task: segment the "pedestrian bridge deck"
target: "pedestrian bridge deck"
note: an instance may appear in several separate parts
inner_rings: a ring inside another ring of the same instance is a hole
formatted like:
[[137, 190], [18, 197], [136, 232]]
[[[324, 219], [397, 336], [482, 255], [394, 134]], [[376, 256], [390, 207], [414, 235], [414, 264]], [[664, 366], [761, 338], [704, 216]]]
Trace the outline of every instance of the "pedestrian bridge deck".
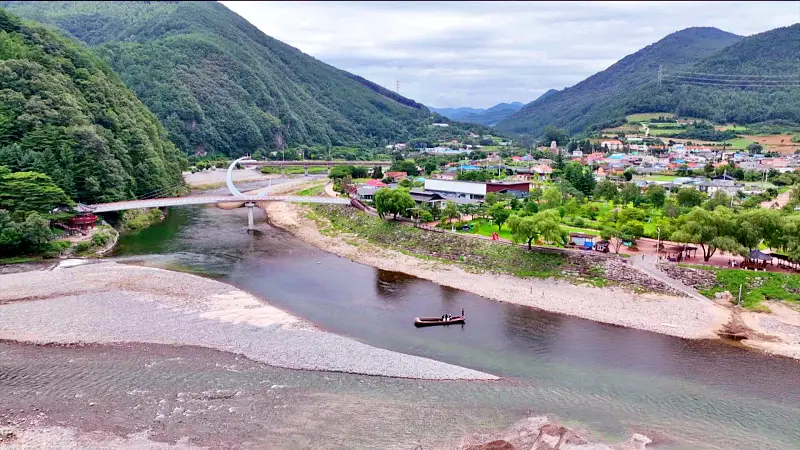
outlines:
[[215, 195], [211, 196], [197, 196], [135, 200], [89, 205], [88, 209], [95, 213], [99, 213], [142, 208], [157, 208], [173, 206], [231, 203], [278, 201], [297, 203], [341, 204], [350, 205], [350, 198], [336, 198], [317, 196], [301, 196], [281, 195], [251, 196], [237, 197], [229, 195]]

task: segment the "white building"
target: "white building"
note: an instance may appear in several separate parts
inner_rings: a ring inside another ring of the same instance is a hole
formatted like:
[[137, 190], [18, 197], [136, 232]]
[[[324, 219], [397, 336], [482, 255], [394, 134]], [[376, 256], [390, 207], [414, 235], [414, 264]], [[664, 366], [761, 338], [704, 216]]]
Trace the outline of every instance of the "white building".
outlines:
[[445, 123], [434, 123], [431, 125], [438, 127], [449, 127], [449, 124]]
[[485, 197], [486, 193], [486, 183], [479, 183], [460, 181], [426, 178], [424, 186], [425, 191], [439, 192], [441, 193], [454, 194], [468, 198], [477, 198], [481, 199]]

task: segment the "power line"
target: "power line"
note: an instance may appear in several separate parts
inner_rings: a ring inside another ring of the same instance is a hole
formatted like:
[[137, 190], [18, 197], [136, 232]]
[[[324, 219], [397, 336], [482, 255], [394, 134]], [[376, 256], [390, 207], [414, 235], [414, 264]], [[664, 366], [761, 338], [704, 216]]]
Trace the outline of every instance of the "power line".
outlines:
[[696, 72], [686, 71], [671, 71], [667, 74], [674, 74], [679, 73], [702, 76], [723, 77], [748, 78], [748, 77], [763, 78], [772, 78], [791, 79], [798, 78], [797, 76], [787, 75], [759, 75], [737, 74], [713, 74]]

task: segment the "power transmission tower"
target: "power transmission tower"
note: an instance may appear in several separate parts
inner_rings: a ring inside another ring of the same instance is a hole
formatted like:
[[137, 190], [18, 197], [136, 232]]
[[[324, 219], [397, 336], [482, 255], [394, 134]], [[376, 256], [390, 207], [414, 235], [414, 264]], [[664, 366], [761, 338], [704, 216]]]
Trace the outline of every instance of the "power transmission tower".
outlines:
[[400, 82], [398, 79], [396, 82], [396, 93], [400, 94], [399, 93]]
[[662, 85], [663, 71], [663, 66], [661, 65], [659, 65], [658, 73], [657, 78], [657, 87], [660, 89]]

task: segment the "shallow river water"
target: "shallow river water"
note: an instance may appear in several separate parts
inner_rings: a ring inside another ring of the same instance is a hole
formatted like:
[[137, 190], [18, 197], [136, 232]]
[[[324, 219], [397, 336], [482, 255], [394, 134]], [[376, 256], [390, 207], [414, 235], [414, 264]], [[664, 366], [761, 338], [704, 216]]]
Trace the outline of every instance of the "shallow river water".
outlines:
[[[245, 232], [246, 214], [244, 210], [225, 211], [210, 207], [171, 208], [164, 223], [121, 238], [113, 259], [206, 275], [227, 282], [330, 330], [379, 347], [436, 359], [505, 377], [501, 383], [438, 383], [287, 371], [269, 368], [258, 369], [289, 379], [288, 385], [307, 386], [323, 404], [323, 395], [340, 396], [355, 390], [369, 397], [378, 411], [402, 415], [405, 419], [386, 428], [386, 439], [410, 443], [440, 427], [468, 431], [505, 426], [528, 415], [548, 414], [571, 426], [588, 431], [596, 438], [617, 442], [633, 431], [660, 437], [662, 448], [800, 448], [800, 364], [795, 360], [773, 357], [720, 342], [692, 341], [618, 327], [498, 302], [398, 273], [381, 271], [318, 250], [265, 223], [260, 211], [258, 233]], [[460, 312], [464, 308], [468, 321], [467, 325], [418, 329], [413, 326], [414, 316]], [[421, 408], [436, 408], [437, 414], [425, 414], [424, 427], [415, 419], [407, 418]], [[377, 416], [370, 423], [378, 429], [390, 418]], [[427, 389], [431, 397], [409, 400]], [[370, 379], [367, 391], [353, 389]], [[357, 444], [360, 434], [350, 433]]]

